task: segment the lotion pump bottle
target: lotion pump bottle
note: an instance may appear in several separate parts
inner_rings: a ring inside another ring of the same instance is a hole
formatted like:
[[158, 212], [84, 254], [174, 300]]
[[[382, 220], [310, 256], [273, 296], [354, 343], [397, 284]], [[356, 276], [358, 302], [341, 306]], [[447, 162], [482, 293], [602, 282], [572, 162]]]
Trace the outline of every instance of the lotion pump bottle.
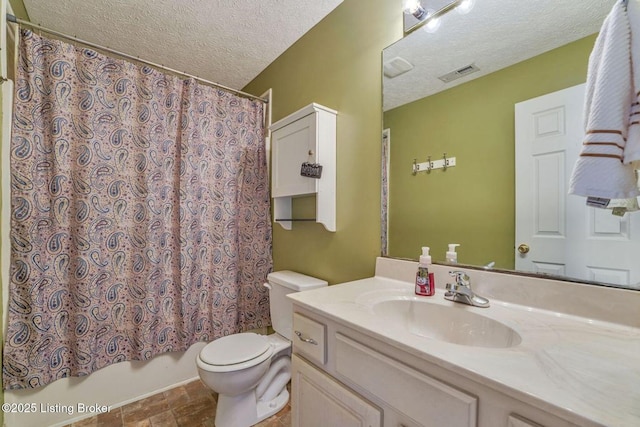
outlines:
[[436, 292], [434, 291], [433, 274], [429, 273], [428, 269], [431, 264], [431, 257], [429, 254], [430, 247], [422, 247], [422, 254], [419, 260], [418, 271], [416, 275], [415, 292], [416, 295], [427, 296], [432, 296]]
[[460, 244], [449, 244], [448, 246], [448, 250], [446, 253], [446, 262], [452, 264], [457, 264], [457, 256], [456, 247], [460, 246]]

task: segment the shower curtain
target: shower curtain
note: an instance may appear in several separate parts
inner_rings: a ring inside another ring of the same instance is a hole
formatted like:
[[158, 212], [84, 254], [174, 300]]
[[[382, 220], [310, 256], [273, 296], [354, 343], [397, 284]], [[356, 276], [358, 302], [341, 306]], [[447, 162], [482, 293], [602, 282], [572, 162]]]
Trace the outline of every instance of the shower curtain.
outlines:
[[11, 148], [11, 265], [9, 291], [9, 323], [4, 350], [3, 383], [5, 389], [38, 387], [60, 378], [85, 375], [111, 364], [127, 360], [146, 360], [159, 353], [186, 350], [191, 344], [270, 324], [268, 296], [262, 284], [272, 267], [268, 183], [264, 137], [262, 103], [97, 53], [23, 30], [21, 35]]

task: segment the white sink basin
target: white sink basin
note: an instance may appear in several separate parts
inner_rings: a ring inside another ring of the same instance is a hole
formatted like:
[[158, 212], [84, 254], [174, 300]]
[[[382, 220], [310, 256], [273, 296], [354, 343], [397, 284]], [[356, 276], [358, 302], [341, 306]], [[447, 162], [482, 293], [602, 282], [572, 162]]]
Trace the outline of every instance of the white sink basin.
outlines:
[[513, 329], [502, 323], [472, 311], [477, 309], [457, 303], [453, 306], [446, 306], [419, 299], [391, 299], [374, 302], [371, 306], [374, 314], [388, 322], [395, 322], [401, 327], [416, 335], [465, 346], [497, 348], [507, 348], [517, 346], [522, 340], [519, 334]]

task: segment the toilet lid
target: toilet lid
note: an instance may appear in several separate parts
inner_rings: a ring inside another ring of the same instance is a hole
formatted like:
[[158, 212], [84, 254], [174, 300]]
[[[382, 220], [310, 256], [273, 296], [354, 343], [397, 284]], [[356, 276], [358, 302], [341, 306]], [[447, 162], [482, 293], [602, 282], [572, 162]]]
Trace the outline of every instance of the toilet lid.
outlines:
[[207, 364], [220, 366], [238, 364], [258, 357], [266, 352], [270, 347], [266, 336], [253, 333], [239, 333], [220, 338], [210, 343], [203, 348], [200, 353], [200, 359]]

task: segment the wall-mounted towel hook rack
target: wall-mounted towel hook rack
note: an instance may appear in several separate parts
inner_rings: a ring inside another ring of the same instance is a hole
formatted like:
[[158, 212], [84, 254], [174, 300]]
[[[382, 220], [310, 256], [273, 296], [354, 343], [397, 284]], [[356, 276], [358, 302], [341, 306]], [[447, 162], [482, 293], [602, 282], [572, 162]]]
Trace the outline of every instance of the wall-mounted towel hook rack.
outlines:
[[456, 166], [456, 157], [447, 157], [447, 153], [444, 153], [442, 159], [434, 161], [431, 160], [431, 156], [427, 156], [427, 162], [421, 163], [417, 163], [416, 159], [413, 160], [412, 169], [412, 175], [415, 175], [419, 172], [424, 172], [431, 173], [432, 170], [437, 169], [443, 169], [445, 171], [451, 167]]

